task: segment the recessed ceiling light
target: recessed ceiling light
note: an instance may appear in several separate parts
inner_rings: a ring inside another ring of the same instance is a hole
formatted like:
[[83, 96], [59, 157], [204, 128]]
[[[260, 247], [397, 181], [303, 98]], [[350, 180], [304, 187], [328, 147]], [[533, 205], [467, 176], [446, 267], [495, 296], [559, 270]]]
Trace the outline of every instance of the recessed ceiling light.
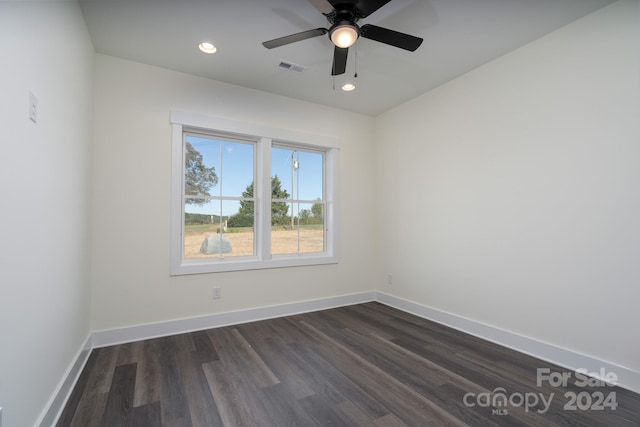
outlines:
[[205, 53], [210, 54], [216, 53], [217, 49], [212, 43], [208, 42], [201, 42], [198, 46], [201, 51]]
[[348, 91], [346, 92], [352, 91], [356, 88], [354, 84], [350, 83], [346, 83], [341, 87], [343, 91]]

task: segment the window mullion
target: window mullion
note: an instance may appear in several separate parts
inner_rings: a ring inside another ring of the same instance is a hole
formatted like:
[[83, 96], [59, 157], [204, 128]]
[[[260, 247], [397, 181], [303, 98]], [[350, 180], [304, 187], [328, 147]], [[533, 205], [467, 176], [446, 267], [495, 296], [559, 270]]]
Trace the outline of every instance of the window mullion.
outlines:
[[260, 260], [267, 260], [271, 259], [271, 148], [272, 140], [269, 138], [261, 138], [258, 142], [258, 156], [256, 178], [255, 204], [256, 208], [256, 225], [257, 253]]
[[[224, 175], [224, 153], [223, 146], [224, 148], [224, 143], [222, 140], [219, 146], [219, 155], [220, 159], [219, 170], [218, 193], [222, 203], [223, 191], [223, 187], [225, 183], [223, 179], [222, 178]], [[222, 209], [222, 205], [221, 203], [221, 207]]]
[[[296, 158], [295, 163], [295, 167], [293, 168], [295, 171], [295, 178], [296, 190], [295, 199], [298, 199], [297, 206], [297, 249], [297, 253], [300, 254], [301, 252], [301, 246], [300, 241], [301, 237], [300, 230], [300, 203], [299, 201], [300, 197], [299, 188], [300, 184], [299, 171], [299, 152], [295, 151]], [[292, 190], [293, 188], [293, 182], [292, 184]], [[292, 213], [292, 219], [293, 217], [293, 211]]]

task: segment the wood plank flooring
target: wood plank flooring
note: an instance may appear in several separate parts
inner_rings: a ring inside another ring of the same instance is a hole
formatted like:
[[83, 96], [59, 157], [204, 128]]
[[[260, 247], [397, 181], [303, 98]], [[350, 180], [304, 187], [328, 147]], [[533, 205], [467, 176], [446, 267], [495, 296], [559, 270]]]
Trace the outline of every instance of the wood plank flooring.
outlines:
[[[368, 303], [329, 310], [112, 346], [93, 350], [57, 425], [86, 427], [99, 426], [235, 426], [441, 426], [445, 425], [500, 426], [640, 426], [640, 395], [615, 387], [581, 387], [573, 373], [566, 387], [556, 387], [547, 381], [538, 386], [536, 382], [537, 367], [561, 374], [570, 371], [377, 303]], [[610, 399], [604, 406], [599, 394]]]

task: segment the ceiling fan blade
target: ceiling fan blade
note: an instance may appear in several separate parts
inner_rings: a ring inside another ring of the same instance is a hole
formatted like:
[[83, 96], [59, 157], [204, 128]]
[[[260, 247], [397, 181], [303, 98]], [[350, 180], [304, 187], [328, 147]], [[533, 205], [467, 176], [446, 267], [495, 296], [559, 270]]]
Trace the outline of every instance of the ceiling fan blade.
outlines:
[[376, 11], [391, 1], [392, 0], [357, 0], [355, 2], [357, 11], [359, 11], [358, 16], [364, 18], [368, 16]]
[[369, 24], [365, 24], [360, 29], [360, 35], [365, 38], [371, 39], [382, 43], [390, 45], [410, 51], [415, 51], [420, 46], [424, 39], [403, 33]]
[[348, 55], [348, 48], [340, 48], [336, 46], [334, 50], [334, 55], [331, 75], [333, 76], [337, 75], [344, 74], [346, 70], [347, 59]]
[[328, 0], [308, 0], [309, 4], [310, 3], [318, 10], [322, 13], [326, 15], [331, 14], [334, 10], [334, 8], [331, 3], [330, 4]]
[[263, 42], [263, 46], [270, 49], [293, 43], [315, 37], [326, 34], [328, 30], [324, 28], [318, 28], [294, 34]]

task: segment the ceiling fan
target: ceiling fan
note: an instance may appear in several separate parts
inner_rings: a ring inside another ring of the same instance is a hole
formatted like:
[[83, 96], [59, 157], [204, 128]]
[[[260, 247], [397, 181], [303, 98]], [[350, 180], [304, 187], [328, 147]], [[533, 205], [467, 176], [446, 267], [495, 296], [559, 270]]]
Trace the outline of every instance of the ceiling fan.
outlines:
[[331, 40], [335, 47], [331, 75], [336, 76], [345, 73], [349, 46], [353, 45], [359, 37], [363, 37], [413, 52], [421, 45], [424, 39], [370, 24], [366, 24], [360, 27], [356, 24], [360, 19], [365, 18], [392, 0], [308, 0], [315, 8], [325, 15], [330, 25], [330, 29], [322, 28], [317, 28], [263, 42], [263, 46], [270, 49], [315, 37], [323, 35], [328, 33]]

